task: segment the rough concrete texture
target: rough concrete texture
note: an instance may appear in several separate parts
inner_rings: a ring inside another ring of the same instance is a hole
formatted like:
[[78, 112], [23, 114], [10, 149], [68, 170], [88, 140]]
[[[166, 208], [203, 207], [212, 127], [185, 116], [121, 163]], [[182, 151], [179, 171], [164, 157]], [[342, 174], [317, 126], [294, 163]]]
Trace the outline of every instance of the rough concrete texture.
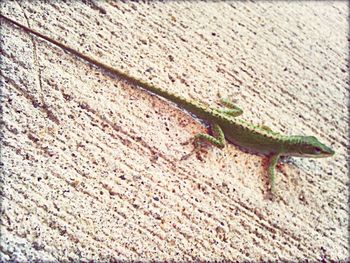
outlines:
[[1, 62], [2, 114], [1, 236], [0, 251], [1, 261], [41, 261], [168, 260], [180, 261], [225, 260], [250, 261], [275, 260], [306, 261], [346, 261], [349, 256], [348, 232], [349, 168], [347, 163], [349, 79], [348, 70], [348, 1], [274, 1], [224, 1], [220, 2], [174, 1], [143, 3], [104, 1], [1, 1], [2, 14], [107, 64], [170, 91], [214, 105], [222, 97], [234, 98], [244, 111], [243, 118], [257, 124], [264, 124], [281, 133], [313, 135], [334, 148], [337, 155], [324, 159], [294, 159], [280, 165], [277, 171], [277, 197], [274, 202], [267, 198], [266, 157], [249, 154], [229, 144], [223, 151], [207, 145], [199, 155], [193, 154], [183, 158], [192, 151], [193, 145], [184, 143], [206, 128], [176, 106], [101, 70], [49, 43], [26, 33], [1, 19]]

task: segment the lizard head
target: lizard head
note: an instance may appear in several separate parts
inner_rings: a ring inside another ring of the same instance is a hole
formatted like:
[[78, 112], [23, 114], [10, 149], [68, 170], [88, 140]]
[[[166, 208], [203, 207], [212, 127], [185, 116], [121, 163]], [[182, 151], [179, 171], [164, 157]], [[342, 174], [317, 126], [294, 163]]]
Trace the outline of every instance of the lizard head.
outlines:
[[292, 146], [289, 151], [290, 154], [294, 156], [307, 157], [315, 158], [328, 157], [332, 156], [335, 152], [329, 147], [328, 147], [319, 141], [316, 137], [312, 136], [292, 136], [294, 137]]

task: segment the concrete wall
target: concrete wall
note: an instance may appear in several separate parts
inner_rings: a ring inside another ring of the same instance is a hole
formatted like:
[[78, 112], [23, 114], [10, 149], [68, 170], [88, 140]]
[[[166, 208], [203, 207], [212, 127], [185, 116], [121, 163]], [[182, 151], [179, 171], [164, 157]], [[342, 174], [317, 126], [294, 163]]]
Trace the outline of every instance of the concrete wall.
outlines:
[[266, 260], [315, 261], [325, 260], [344, 261], [349, 257], [348, 230], [349, 170], [347, 153], [349, 129], [348, 6], [347, 1], [276, 1], [272, 3], [265, 1], [172, 1], [143, 3], [103, 1], [47, 1], [3, 1], [0, 9], [2, 14], [115, 68], [172, 92], [213, 105], [222, 97], [232, 98], [244, 111], [242, 118], [255, 124], [264, 124], [280, 133], [313, 135], [336, 150], [336, 156], [325, 159], [292, 159], [277, 168], [277, 199], [269, 200], [265, 157], [245, 153], [230, 143], [223, 151], [206, 145], [200, 152], [192, 154], [193, 144], [182, 145], [197, 133], [206, 131], [205, 126], [171, 103], [137, 88], [126, 81], [110, 74], [39, 38], [29, 34], [1, 19], [1, 67], [2, 111], [1, 241], [0, 250], [1, 260], [83, 261], [92, 260], [176, 260], [218, 260], [257, 261]]

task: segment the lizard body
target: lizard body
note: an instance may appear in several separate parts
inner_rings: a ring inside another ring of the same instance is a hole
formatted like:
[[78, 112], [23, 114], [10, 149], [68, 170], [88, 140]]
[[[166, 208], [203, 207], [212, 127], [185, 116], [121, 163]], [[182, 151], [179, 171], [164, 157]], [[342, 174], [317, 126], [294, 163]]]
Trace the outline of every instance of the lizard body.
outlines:
[[205, 140], [220, 148], [225, 147], [225, 139], [252, 152], [264, 154], [269, 156], [269, 164], [268, 171], [270, 178], [270, 183], [271, 191], [273, 191], [275, 178], [274, 170], [280, 156], [321, 157], [328, 157], [334, 154], [333, 150], [320, 142], [314, 136], [304, 136], [298, 135], [290, 136], [284, 135], [274, 132], [266, 127], [256, 126], [235, 117], [242, 115], [242, 110], [229, 101], [223, 101], [225, 108], [210, 107], [199, 102], [187, 99], [130, 76], [127, 74], [83, 54], [78, 51], [71, 48], [66, 45], [25, 26], [0, 14], [0, 17], [6, 21], [15, 25], [27, 32], [43, 39], [67, 51], [88, 62], [122, 78], [133, 84], [170, 101], [201, 119], [209, 123], [212, 128], [213, 135], [200, 133], [195, 136], [195, 140]]

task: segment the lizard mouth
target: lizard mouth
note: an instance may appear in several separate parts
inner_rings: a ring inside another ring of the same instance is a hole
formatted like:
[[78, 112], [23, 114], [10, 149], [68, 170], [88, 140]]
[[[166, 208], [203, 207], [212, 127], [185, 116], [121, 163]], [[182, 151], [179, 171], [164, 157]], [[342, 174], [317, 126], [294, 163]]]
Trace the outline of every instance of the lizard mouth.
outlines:
[[316, 154], [304, 153], [296, 153], [292, 155], [296, 157], [315, 158], [323, 158], [332, 156], [336, 153], [333, 151], [329, 151], [331, 152], [325, 152]]

